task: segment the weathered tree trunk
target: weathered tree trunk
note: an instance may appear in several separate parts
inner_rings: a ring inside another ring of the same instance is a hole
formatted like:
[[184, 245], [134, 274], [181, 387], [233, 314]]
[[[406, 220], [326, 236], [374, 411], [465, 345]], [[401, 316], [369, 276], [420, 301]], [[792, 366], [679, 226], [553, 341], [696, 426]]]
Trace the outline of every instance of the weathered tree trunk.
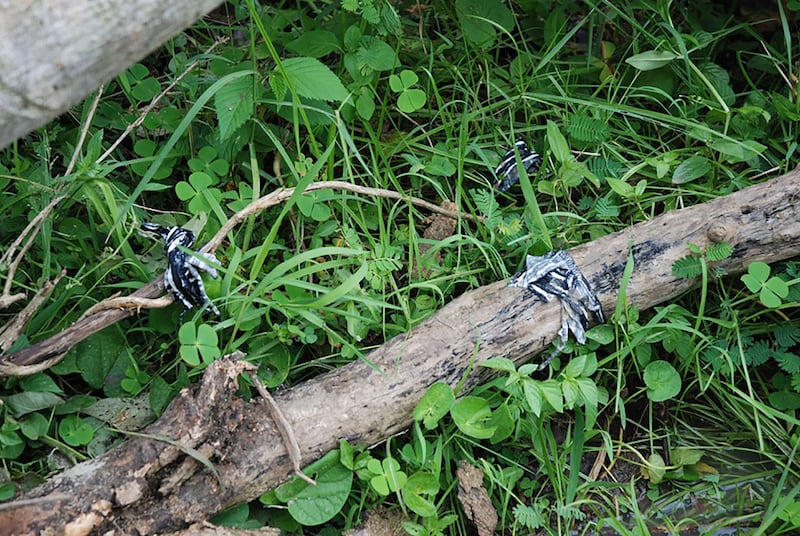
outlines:
[[[244, 364], [221, 360], [209, 367], [200, 385], [183, 390], [159, 421], [150, 426], [145, 433], [169, 438], [170, 443], [153, 439], [135, 438], [100, 457], [63, 472], [19, 500], [0, 506], [0, 533], [24, 533], [72, 524], [76, 534], [113, 529], [126, 533], [152, 533], [178, 529], [236, 503], [253, 499], [287, 478], [292, 472], [291, 462], [261, 400], [243, 401], [235, 396], [235, 379]], [[461, 295], [415, 329], [389, 341], [367, 356], [371, 364], [360, 360], [275, 395], [299, 440], [305, 464], [315, 460], [344, 438], [353, 443], [374, 444], [409, 426], [413, 408], [429, 385], [440, 380], [454, 386], [467, 374], [461, 393], [468, 392], [488, 374], [473, 366], [497, 355], [524, 361], [544, 349], [554, 338], [560, 324], [558, 303], [540, 303], [528, 292], [500, 281]], [[800, 170], [701, 205], [672, 212], [570, 250], [609, 314], [616, 304], [621, 276], [630, 250], [636, 266], [627, 288], [627, 300], [642, 310], [675, 297], [696, 283], [673, 277], [671, 264], [686, 253], [689, 241], [701, 247], [724, 240], [734, 246], [734, 256], [717, 264], [731, 273], [741, 272], [752, 261], [774, 262], [800, 254]], [[175, 443], [198, 450], [214, 463], [220, 478], [182, 451]]]
[[119, 73], [154, 50], [219, 4], [222, 0], [75, 0], [67, 2], [59, 0], [0, 0], [0, 124], [0, 149], [26, 133], [47, 123]]

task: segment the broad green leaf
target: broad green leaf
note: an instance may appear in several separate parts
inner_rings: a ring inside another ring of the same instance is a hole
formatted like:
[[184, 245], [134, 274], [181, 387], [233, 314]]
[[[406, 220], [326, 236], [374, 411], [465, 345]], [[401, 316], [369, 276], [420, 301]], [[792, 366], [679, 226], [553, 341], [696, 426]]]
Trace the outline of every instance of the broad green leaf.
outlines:
[[455, 5], [457, 15], [465, 36], [470, 42], [481, 47], [488, 47], [492, 45], [497, 33], [497, 26], [509, 32], [514, 26], [514, 15], [503, 2], [488, 2], [481, 0], [456, 0]]
[[562, 391], [558, 382], [551, 379], [539, 383], [538, 385], [548, 404], [558, 413], [563, 412], [564, 402], [563, 400]]
[[47, 418], [40, 413], [32, 413], [19, 420], [20, 430], [24, 436], [31, 440], [35, 440], [43, 436], [47, 435], [49, 428], [49, 422]]
[[396, 67], [399, 63], [395, 49], [379, 38], [378, 37], [366, 37], [361, 40], [361, 45], [357, 51], [356, 56], [360, 64], [375, 71], [387, 71]]
[[696, 464], [701, 460], [704, 454], [701, 449], [684, 447], [678, 447], [670, 449], [670, 459], [671, 465], [679, 466]]
[[2, 399], [5, 404], [15, 417], [20, 417], [29, 413], [56, 406], [64, 401], [61, 397], [54, 393], [35, 391], [26, 391], [8, 396]]
[[546, 133], [548, 144], [553, 155], [558, 161], [562, 163], [570, 161], [572, 155], [566, 140], [560, 130], [557, 124], [552, 121], [548, 120], [546, 127]]
[[480, 439], [488, 439], [495, 433], [495, 427], [490, 425], [491, 411], [489, 404], [484, 398], [473, 396], [467, 396], [458, 400], [453, 406], [450, 411], [452, 418], [459, 429], [466, 435]]
[[616, 179], [611, 177], [607, 177], [606, 180], [609, 185], [613, 191], [619, 195], [624, 199], [630, 199], [634, 194], [634, 187], [628, 183], [622, 180]]
[[502, 404], [492, 412], [492, 417], [489, 424], [495, 429], [493, 434], [490, 439], [492, 444], [497, 444], [508, 438], [513, 432], [515, 427], [515, 423], [510, 410], [507, 404]]
[[118, 357], [125, 352], [126, 340], [117, 328], [107, 328], [91, 336], [77, 344], [70, 352], [77, 356], [76, 361], [78, 367], [84, 380], [92, 387], [98, 389], [103, 387], [106, 377], [111, 370]]
[[77, 415], [70, 415], [61, 420], [58, 427], [58, 431], [59, 435], [68, 445], [75, 446], [87, 445], [91, 441], [94, 436], [94, 431], [92, 427]]
[[493, 369], [500, 370], [506, 372], [512, 373], [516, 371], [516, 368], [514, 364], [510, 359], [501, 357], [497, 357], [488, 359], [480, 364], [480, 366]]
[[243, 125], [253, 115], [255, 98], [253, 76], [244, 76], [229, 81], [221, 87], [214, 97], [215, 109], [219, 125], [219, 139], [224, 142]]
[[614, 327], [608, 324], [600, 324], [589, 329], [586, 333], [587, 338], [603, 345], [611, 343], [614, 339], [615, 335], [614, 331]]
[[574, 378], [583, 375], [583, 371], [586, 364], [587, 356], [584, 354], [575, 357], [571, 359], [563, 371], [563, 376], [567, 378]]
[[694, 155], [681, 163], [674, 171], [672, 179], [672, 184], [682, 184], [690, 182], [704, 176], [710, 172], [712, 168], [711, 162], [707, 159], [698, 155]]
[[748, 267], [748, 273], [741, 276], [742, 281], [752, 293], [759, 292], [763, 285], [769, 278], [771, 271], [770, 266], [763, 262], [759, 261], [754, 261]]
[[376, 108], [376, 106], [372, 94], [368, 88], [362, 87], [355, 103], [356, 110], [362, 119], [369, 120], [372, 116]]
[[[348, 92], [337, 75], [317, 59], [308, 57], [299, 57], [283, 60], [282, 64], [289, 86], [294, 88], [298, 95], [310, 99], [326, 101], [343, 101], [347, 99]], [[277, 66], [275, 71], [280, 73]]]
[[656, 484], [660, 483], [666, 473], [666, 464], [662, 456], [657, 453], [653, 453], [648, 457], [646, 465], [641, 468], [641, 472], [645, 478], [649, 479], [651, 483]]
[[374, 458], [369, 460], [367, 466], [371, 473], [376, 474], [370, 480], [370, 484], [381, 496], [387, 496], [393, 492], [397, 492], [403, 487], [407, 480], [406, 474], [400, 470], [400, 463], [392, 457], [388, 457], [380, 461]]
[[681, 56], [673, 52], [667, 51], [650, 50], [646, 52], [640, 53], [630, 57], [624, 61], [640, 71], [648, 71], [660, 68], [668, 64]]
[[299, 55], [317, 58], [325, 56], [340, 49], [337, 37], [333, 32], [326, 30], [309, 30], [302, 33], [300, 37], [286, 44], [286, 48]]
[[287, 503], [289, 513], [298, 523], [308, 526], [319, 525], [332, 519], [341, 509], [350, 493], [353, 473], [339, 462], [339, 449], [334, 449], [319, 460], [307, 467], [304, 471], [316, 481], [317, 485], [313, 486], [296, 477], [291, 481], [284, 484], [275, 489], [277, 498]]
[[402, 489], [403, 498], [406, 504], [413, 512], [422, 517], [431, 517], [436, 515], [437, 510], [434, 502], [436, 495], [439, 491], [439, 485], [438, 480], [433, 474], [426, 472], [418, 472], [409, 477]]
[[541, 416], [542, 409], [543, 393], [537, 381], [525, 378], [522, 382], [525, 398], [532, 413], [537, 417]]
[[10, 499], [14, 496], [16, 489], [16, 485], [12, 482], [6, 482], [1, 484], [0, 485], [0, 502], [5, 501]]
[[64, 394], [62, 389], [56, 384], [52, 377], [44, 373], [39, 373], [33, 375], [21, 378], [19, 382], [20, 388], [26, 391], [32, 391], [49, 392], [59, 394]]
[[657, 360], [649, 363], [644, 371], [643, 377], [647, 390], [647, 394], [649, 399], [654, 402], [661, 402], [673, 398], [680, 392], [681, 386], [681, 379], [679, 374], [671, 364], [663, 360]]
[[399, 109], [405, 113], [412, 113], [422, 108], [426, 102], [426, 95], [423, 90], [416, 88], [404, 90], [398, 98], [397, 104]]
[[725, 140], [715, 140], [711, 145], [711, 148], [719, 152], [725, 156], [725, 160], [731, 163], [735, 163], [747, 161], [758, 156], [766, 150], [766, 146], [754, 140], [747, 140], [740, 142]]
[[452, 388], [447, 384], [443, 382], [437, 382], [430, 386], [413, 411], [413, 418], [417, 421], [421, 421], [426, 429], [430, 430], [436, 427], [440, 419], [447, 414], [455, 400]]

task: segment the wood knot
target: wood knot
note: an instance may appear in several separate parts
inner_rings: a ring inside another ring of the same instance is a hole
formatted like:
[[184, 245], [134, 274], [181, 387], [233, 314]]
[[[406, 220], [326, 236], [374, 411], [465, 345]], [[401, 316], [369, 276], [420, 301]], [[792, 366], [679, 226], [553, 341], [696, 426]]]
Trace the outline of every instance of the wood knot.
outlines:
[[709, 240], [715, 243], [720, 243], [729, 241], [734, 238], [737, 232], [737, 227], [734, 221], [729, 218], [724, 217], [715, 219], [708, 225], [706, 233]]

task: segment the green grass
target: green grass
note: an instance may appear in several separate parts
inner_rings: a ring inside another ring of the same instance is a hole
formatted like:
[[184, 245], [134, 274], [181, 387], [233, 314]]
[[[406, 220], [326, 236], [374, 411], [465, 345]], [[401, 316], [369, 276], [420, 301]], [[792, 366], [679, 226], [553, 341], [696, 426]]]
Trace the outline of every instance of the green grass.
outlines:
[[[798, 130], [796, 1], [751, 13], [739, 4], [528, 1], [495, 6], [475, 1], [390, 5], [381, 1], [264, 5], [242, 0], [229, 3], [105, 86], [93, 112], [93, 99], [0, 152], [1, 253], [54, 197], [66, 194], [37, 233], [14, 276], [11, 292], [33, 292], [66, 267], [68, 275], [30, 321], [16, 348], [60, 332], [100, 299], [141, 286], [163, 270], [161, 246], [136, 231], [142, 220], [191, 227], [202, 244], [247, 203], [282, 186], [299, 187], [290, 200], [245, 220], [217, 252], [223, 264], [219, 283], [209, 282], [209, 295], [224, 313], [220, 322], [189, 314], [194, 327], [178, 337], [178, 307], [145, 311], [81, 343], [53, 368], [35, 376], [3, 379], [0, 385], [0, 497], [12, 499], [51, 473], [54, 451], [75, 462], [108, 449], [110, 429], [88, 409], [96, 401], [143, 397], [157, 416], [181, 387], [195, 381], [213, 355], [244, 350], [267, 386], [291, 385], [366, 355], [371, 348], [410, 329], [464, 291], [508, 277], [522, 266], [525, 254], [575, 246], [683, 206], [698, 204], [796, 168]], [[359, 524], [363, 513], [379, 504], [405, 513], [409, 534], [464, 534], [469, 524], [458, 501], [455, 468], [460, 459], [481, 468], [503, 534], [646, 533], [699, 526], [702, 534], [731, 526], [766, 534], [790, 533], [800, 527], [795, 411], [800, 405], [800, 323], [794, 319], [800, 296], [797, 261], [752, 270], [749, 280], [714, 272], [714, 251], [697, 251], [677, 269], [700, 280], [700, 290], [646, 312], [619, 305], [610, 324], [594, 329], [586, 346], [571, 344], [544, 374], [498, 362], [499, 376], [457, 403], [439, 392], [439, 414], [373, 450], [349, 444], [323, 470], [354, 478], [335, 517], [325, 521], [332, 533]], [[427, 213], [404, 202], [332, 190], [300, 194], [306, 184], [324, 179], [393, 190], [437, 203], [446, 200], [485, 221], [458, 220], [451, 236], [423, 239]], [[504, 194], [492, 191], [492, 168], [516, 138], [524, 139], [546, 158], [547, 168]], [[282, 507], [299, 490], [289, 487], [223, 514], [220, 520], [243, 526], [301, 527]], [[719, 507], [713, 519], [672, 507], [700, 492]], [[104, 155], [152, 99], [183, 74], [140, 125]], [[438, 252], [429, 277], [412, 269]], [[599, 456], [613, 469], [586, 477]], [[25, 305], [22, 301], [0, 312], [4, 324]], [[493, 430], [472, 422], [488, 414]], [[4, 259], [0, 273], [6, 279], [11, 262]], [[423, 259], [421, 244], [434, 247]]]

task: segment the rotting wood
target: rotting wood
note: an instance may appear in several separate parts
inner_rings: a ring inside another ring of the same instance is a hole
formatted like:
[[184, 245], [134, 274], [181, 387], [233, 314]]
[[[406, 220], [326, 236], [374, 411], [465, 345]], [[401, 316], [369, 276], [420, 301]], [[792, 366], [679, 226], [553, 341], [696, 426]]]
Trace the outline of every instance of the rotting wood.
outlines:
[[0, 34], [0, 45], [0, 148], [63, 113], [89, 94], [220, 4], [222, 0], [175, 0], [168, 2], [156, 0], [105, 0], [99, 3], [93, 0], [20, 2], [11, 0], [0, 0]]
[[[274, 424], [258, 397], [247, 403], [235, 395], [236, 376], [241, 372], [233, 362], [222, 359], [209, 366], [200, 384], [183, 390], [161, 418], [144, 432], [165, 436], [209, 455], [220, 478], [175, 446], [150, 439], [134, 438], [96, 459], [74, 466], [17, 500], [0, 506], [0, 533], [28, 533], [90, 519], [95, 531], [115, 530], [119, 533], [150, 533], [176, 530], [201, 520], [230, 505], [253, 499], [291, 476], [293, 467]], [[371, 446], [410, 426], [412, 410], [428, 386], [439, 380], [454, 386], [464, 379], [460, 393], [465, 394], [491, 374], [474, 366], [492, 357], [505, 356], [520, 362], [540, 352], [555, 338], [560, 323], [558, 303], [539, 303], [527, 292], [500, 281], [461, 295], [407, 334], [397, 336], [366, 356], [370, 364], [360, 360], [274, 395], [296, 434], [306, 465], [337, 445], [340, 439]], [[675, 260], [688, 253], [687, 242], [702, 247], [724, 238], [735, 248], [732, 257], [715, 264], [731, 273], [742, 272], [751, 261], [774, 262], [800, 255], [800, 170], [782, 177], [694, 207], [673, 211], [622, 231], [569, 250], [598, 295], [606, 313], [611, 313], [617, 300], [619, 282], [630, 250], [635, 260], [635, 270], [627, 288], [627, 301], [642, 310], [672, 299], [697, 283], [674, 278], [670, 269]]]

